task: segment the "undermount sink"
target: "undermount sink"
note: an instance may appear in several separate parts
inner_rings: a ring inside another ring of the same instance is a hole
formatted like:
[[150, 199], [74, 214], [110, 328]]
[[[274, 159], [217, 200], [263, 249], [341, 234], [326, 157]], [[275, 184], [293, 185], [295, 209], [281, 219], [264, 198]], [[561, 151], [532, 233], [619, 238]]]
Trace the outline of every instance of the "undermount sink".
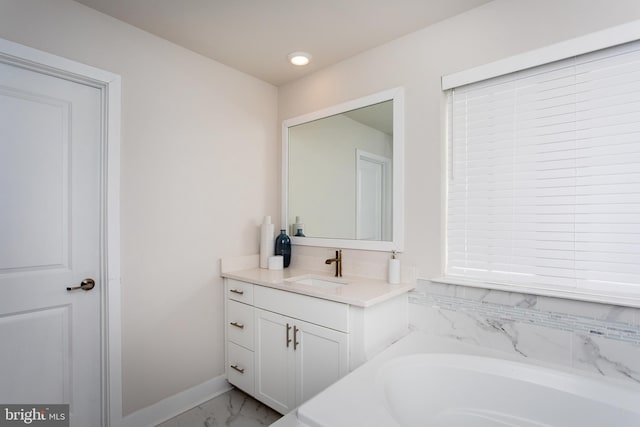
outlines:
[[345, 280], [337, 278], [332, 278], [324, 276], [312, 275], [305, 275], [301, 276], [298, 276], [287, 279], [285, 281], [297, 284], [305, 285], [319, 288], [328, 289], [336, 289], [341, 287], [347, 284]]

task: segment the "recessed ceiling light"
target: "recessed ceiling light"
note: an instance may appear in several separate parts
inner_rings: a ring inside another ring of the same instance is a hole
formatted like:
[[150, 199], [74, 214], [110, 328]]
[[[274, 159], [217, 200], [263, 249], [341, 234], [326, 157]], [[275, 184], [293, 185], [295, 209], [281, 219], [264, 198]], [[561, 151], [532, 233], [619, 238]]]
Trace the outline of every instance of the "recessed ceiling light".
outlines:
[[302, 66], [306, 65], [310, 62], [312, 57], [310, 54], [306, 52], [298, 51], [299, 52], [294, 52], [288, 55], [288, 58], [290, 62], [294, 65], [298, 66]]

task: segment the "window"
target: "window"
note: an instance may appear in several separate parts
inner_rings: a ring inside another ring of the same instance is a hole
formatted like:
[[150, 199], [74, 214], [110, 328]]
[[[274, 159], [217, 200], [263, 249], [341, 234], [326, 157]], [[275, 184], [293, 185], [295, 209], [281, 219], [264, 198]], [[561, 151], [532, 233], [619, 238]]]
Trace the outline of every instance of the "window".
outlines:
[[449, 108], [446, 277], [469, 282], [513, 286], [581, 294], [640, 298], [640, 42], [633, 42], [450, 89], [448, 93]]

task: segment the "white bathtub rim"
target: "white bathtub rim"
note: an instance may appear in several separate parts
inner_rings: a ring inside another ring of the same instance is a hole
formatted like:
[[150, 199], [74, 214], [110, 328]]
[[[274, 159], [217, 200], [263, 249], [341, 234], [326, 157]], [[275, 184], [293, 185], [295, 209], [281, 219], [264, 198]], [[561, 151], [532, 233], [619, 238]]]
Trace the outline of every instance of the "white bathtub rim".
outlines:
[[384, 388], [384, 382], [386, 377], [397, 368], [418, 370], [419, 365], [428, 365], [428, 369], [438, 367], [493, 375], [506, 378], [514, 378], [513, 372], [517, 370], [517, 380], [557, 390], [584, 398], [604, 403], [608, 405], [633, 412], [640, 412], [640, 405], [638, 401], [640, 389], [630, 382], [616, 379], [586, 375], [584, 371], [546, 366], [536, 363], [517, 361], [501, 358], [455, 353], [432, 353], [417, 353], [391, 358], [376, 369], [375, 386]]
[[[439, 355], [446, 354], [469, 355], [498, 359], [502, 362], [512, 362], [564, 372], [568, 375], [576, 375], [589, 378], [600, 383], [608, 383], [615, 387], [627, 388], [630, 393], [640, 393], [640, 384], [627, 380], [602, 376], [595, 373], [581, 370], [571, 367], [544, 362], [446, 337], [439, 336], [421, 331], [415, 330], [348, 375], [349, 382], [342, 380], [334, 384], [300, 407], [296, 412], [301, 426], [349, 425], [348, 418], [352, 420], [358, 425], [360, 420], [355, 414], [362, 413], [367, 414], [373, 409], [370, 419], [378, 421], [369, 425], [399, 426], [398, 422], [387, 409], [384, 393], [376, 384], [380, 368], [396, 359], [425, 353]], [[332, 409], [328, 415], [325, 410], [327, 401]], [[348, 414], [347, 420], [338, 416], [342, 412]], [[359, 384], [358, 391], [354, 395], [354, 384]]]
[[413, 331], [394, 343], [358, 369], [371, 364], [378, 369], [384, 364], [396, 358], [420, 354], [452, 354], [476, 356], [502, 360], [531, 365], [591, 379], [598, 382], [604, 382], [617, 387], [627, 388], [632, 391], [640, 392], [640, 382], [620, 377], [606, 376], [598, 372], [581, 369], [571, 366], [540, 360], [515, 353], [484, 347], [471, 342], [463, 341], [454, 338], [441, 336], [422, 331]]

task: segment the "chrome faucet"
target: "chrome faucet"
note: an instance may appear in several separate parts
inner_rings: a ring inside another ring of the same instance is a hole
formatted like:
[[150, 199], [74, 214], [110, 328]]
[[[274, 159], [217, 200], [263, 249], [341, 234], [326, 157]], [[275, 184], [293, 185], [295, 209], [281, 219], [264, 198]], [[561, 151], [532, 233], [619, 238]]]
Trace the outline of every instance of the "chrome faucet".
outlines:
[[332, 258], [325, 260], [325, 264], [330, 264], [335, 262], [336, 266], [335, 275], [335, 277], [342, 277], [342, 250], [336, 250], [336, 254], [335, 258]]

